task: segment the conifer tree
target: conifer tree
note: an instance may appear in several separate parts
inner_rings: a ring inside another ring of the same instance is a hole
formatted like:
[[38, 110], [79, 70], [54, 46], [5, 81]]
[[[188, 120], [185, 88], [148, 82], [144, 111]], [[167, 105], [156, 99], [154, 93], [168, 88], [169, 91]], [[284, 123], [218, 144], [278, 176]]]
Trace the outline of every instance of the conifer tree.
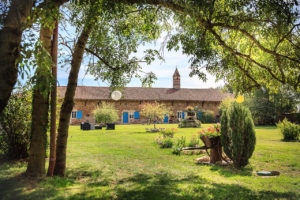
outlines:
[[254, 151], [256, 142], [256, 138], [255, 134], [254, 125], [251, 114], [248, 108], [234, 101], [223, 113], [221, 119], [221, 142], [224, 149], [225, 154], [232, 160], [235, 168], [240, 168], [245, 166], [249, 163], [249, 159], [252, 155]]

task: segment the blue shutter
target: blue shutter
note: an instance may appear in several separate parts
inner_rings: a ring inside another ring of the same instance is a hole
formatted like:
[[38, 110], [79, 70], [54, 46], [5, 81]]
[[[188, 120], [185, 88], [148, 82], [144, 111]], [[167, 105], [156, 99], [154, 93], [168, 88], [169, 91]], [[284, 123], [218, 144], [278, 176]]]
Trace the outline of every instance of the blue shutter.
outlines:
[[198, 112], [197, 114], [197, 118], [199, 121], [202, 117], [202, 112]]
[[185, 117], [184, 112], [182, 112], [182, 119], [186, 118]]
[[77, 119], [82, 119], [82, 111], [77, 111]]
[[134, 111], [134, 119], [139, 119], [140, 118], [139, 113], [137, 110], [135, 113]]

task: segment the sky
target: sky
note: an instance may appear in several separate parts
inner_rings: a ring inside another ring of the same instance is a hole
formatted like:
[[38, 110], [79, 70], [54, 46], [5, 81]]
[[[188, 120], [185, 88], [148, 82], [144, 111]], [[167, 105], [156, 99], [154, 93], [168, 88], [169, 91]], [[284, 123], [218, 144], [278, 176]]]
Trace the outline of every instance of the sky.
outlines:
[[[177, 66], [179, 72], [181, 76], [181, 88], [215, 88], [224, 85], [224, 82], [222, 81], [215, 82], [215, 77], [207, 73], [206, 72], [208, 80], [204, 82], [197, 77], [189, 77], [190, 70], [189, 65], [189, 57], [181, 53], [181, 51], [168, 51], [165, 49], [163, 53], [164, 57], [164, 61], [158, 60], [153, 62], [149, 65], [142, 63], [142, 71], [147, 72], [151, 71], [155, 73], [157, 77], [157, 79], [151, 87], [166, 88], [170, 88], [173, 86], [172, 77], [174, 72]], [[79, 75], [78, 81], [78, 85], [83, 86], [109, 86], [108, 84], [101, 81], [95, 81], [93, 76], [85, 73], [87, 67], [86, 64], [88, 62], [83, 62]], [[152, 43], [148, 43], [140, 46], [135, 56], [142, 57], [144, 50], [150, 48], [154, 48], [159, 50], [164, 37], [163, 36], [156, 41]], [[69, 70], [70, 66], [64, 66], [62, 69], [61, 66], [58, 70], [58, 82], [59, 86], [66, 86], [67, 84]], [[126, 87], [141, 87], [141, 82], [138, 78], [133, 78], [131, 82]]]

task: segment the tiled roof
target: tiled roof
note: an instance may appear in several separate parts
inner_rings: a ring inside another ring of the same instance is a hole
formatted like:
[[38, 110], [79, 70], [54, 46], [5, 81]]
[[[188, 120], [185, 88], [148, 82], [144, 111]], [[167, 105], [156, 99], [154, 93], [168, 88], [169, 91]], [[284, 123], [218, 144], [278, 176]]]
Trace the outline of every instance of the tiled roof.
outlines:
[[[132, 87], [126, 87], [122, 92], [123, 96], [122, 100], [155, 100], [160, 101], [164, 100], [181, 101], [213, 101], [218, 102], [223, 100], [226, 96], [230, 96], [232, 94], [222, 92], [221, 90], [215, 89], [190, 89], [184, 88], [180, 89], [166, 88], [154, 88]], [[110, 96], [111, 92], [110, 87], [100, 87], [82, 86], [78, 86], [75, 93], [75, 99], [79, 100], [111, 100]], [[66, 87], [61, 85], [58, 89], [58, 97], [63, 98], [65, 93]]]

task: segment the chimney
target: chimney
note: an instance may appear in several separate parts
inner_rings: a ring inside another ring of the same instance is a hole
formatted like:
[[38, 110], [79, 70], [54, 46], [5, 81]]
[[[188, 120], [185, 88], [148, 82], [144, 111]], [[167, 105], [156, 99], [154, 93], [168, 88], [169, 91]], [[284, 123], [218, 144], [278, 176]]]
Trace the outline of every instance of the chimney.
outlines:
[[180, 75], [178, 71], [177, 66], [173, 75], [173, 88], [176, 89], [180, 89]]

